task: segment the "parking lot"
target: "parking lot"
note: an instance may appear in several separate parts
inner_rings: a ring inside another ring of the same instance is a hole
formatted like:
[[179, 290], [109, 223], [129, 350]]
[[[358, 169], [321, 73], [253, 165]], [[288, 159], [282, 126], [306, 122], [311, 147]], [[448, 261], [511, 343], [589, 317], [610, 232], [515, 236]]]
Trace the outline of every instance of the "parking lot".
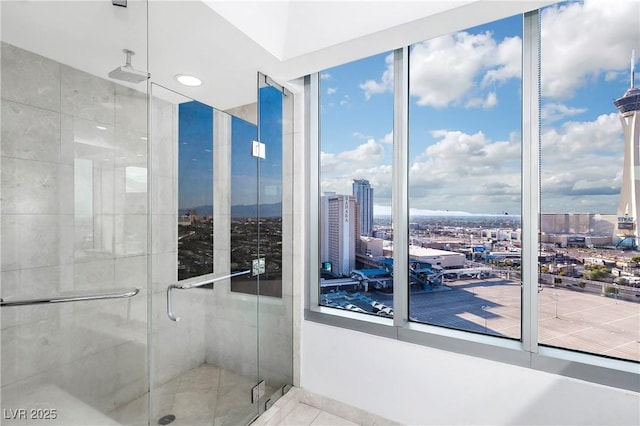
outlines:
[[[539, 294], [539, 341], [543, 344], [632, 360], [640, 362], [640, 304], [590, 293], [583, 293], [578, 288], [570, 289], [545, 286]], [[417, 321], [459, 329], [484, 333], [516, 339], [520, 339], [521, 307], [520, 286], [518, 282], [496, 278], [448, 281], [444, 284], [451, 290], [435, 292], [412, 293], [410, 301], [410, 317]], [[391, 305], [391, 296], [377, 293], [373, 297], [383, 303]]]

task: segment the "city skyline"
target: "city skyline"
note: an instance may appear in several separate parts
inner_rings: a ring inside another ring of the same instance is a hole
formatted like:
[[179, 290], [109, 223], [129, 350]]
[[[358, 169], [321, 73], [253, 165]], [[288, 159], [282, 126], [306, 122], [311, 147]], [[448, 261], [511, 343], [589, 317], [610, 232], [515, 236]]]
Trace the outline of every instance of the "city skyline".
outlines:
[[[520, 113], [522, 16], [518, 16], [411, 45], [410, 90], [410, 206], [412, 214], [464, 213], [485, 214], [520, 214]], [[541, 11], [542, 97], [541, 101], [542, 147], [542, 212], [581, 212], [616, 214], [623, 163], [623, 134], [613, 100], [622, 96], [629, 86], [629, 55], [633, 49], [639, 51], [637, 32], [640, 22], [637, 3], [621, 1], [613, 9], [604, 1], [587, 0], [550, 6]], [[392, 95], [393, 70], [390, 52], [324, 71], [321, 75], [321, 112], [322, 116], [321, 191], [347, 192], [352, 179], [365, 178], [376, 188], [375, 215], [390, 214], [393, 100]], [[447, 185], [447, 191], [437, 192], [442, 185]]]

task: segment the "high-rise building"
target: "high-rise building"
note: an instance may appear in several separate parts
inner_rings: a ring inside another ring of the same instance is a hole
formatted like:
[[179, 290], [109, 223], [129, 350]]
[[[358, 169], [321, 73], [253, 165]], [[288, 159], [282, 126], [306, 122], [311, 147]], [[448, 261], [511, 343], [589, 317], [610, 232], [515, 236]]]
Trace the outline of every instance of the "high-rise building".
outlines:
[[367, 236], [373, 236], [373, 190], [368, 180], [360, 179], [355, 179], [352, 186], [353, 194], [360, 207], [360, 223], [361, 227], [360, 231], [360, 235]]
[[624, 150], [624, 161], [621, 192], [618, 210], [618, 221], [616, 233], [619, 239], [619, 246], [638, 247], [638, 219], [640, 196], [640, 185], [638, 181], [640, 177], [640, 88], [635, 88], [635, 58], [632, 54], [631, 65], [631, 76], [630, 87], [623, 96], [614, 102], [620, 113], [620, 119], [624, 132], [625, 145]]
[[359, 240], [359, 207], [354, 196], [332, 194], [323, 195], [321, 202], [322, 215], [321, 232], [321, 258], [323, 263], [329, 262], [332, 272], [338, 275], [348, 275], [355, 268], [356, 252], [356, 245]]

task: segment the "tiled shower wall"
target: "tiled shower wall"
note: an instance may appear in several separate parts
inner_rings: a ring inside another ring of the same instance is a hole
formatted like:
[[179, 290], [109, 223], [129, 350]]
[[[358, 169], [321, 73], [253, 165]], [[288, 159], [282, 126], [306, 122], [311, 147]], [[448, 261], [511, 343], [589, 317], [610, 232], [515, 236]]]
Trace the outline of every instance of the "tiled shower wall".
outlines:
[[24, 50], [2, 43], [2, 120], [1, 147], [2, 203], [1, 212], [2, 250], [1, 273], [2, 297], [6, 300], [40, 298], [65, 294], [81, 294], [139, 288], [141, 293], [133, 298], [18, 307], [2, 308], [2, 386], [3, 404], [13, 396], [44, 385], [51, 386], [100, 411], [105, 412], [142, 394], [147, 391], [147, 198], [146, 187], [147, 151], [147, 102], [145, 93], [133, 90]]

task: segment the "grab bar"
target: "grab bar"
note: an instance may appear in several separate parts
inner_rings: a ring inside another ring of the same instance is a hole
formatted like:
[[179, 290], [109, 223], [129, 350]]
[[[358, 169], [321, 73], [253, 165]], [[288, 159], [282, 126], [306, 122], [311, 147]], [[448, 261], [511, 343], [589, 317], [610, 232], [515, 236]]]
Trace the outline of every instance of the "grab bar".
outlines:
[[167, 316], [173, 321], [177, 322], [180, 318], [173, 315], [172, 310], [172, 302], [171, 291], [175, 289], [180, 290], [187, 290], [211, 284], [234, 277], [244, 275], [251, 273], [250, 269], [245, 271], [237, 272], [221, 276], [192, 281], [187, 281], [180, 283], [170, 284], [167, 289]]
[[74, 302], [78, 301], [99, 300], [108, 299], [129, 298], [139, 294], [140, 289], [135, 288], [124, 292], [110, 293], [102, 293], [79, 295], [61, 296], [46, 298], [5, 301], [0, 298], [0, 306], [4, 307], [17, 306], [36, 305], [53, 303]]

